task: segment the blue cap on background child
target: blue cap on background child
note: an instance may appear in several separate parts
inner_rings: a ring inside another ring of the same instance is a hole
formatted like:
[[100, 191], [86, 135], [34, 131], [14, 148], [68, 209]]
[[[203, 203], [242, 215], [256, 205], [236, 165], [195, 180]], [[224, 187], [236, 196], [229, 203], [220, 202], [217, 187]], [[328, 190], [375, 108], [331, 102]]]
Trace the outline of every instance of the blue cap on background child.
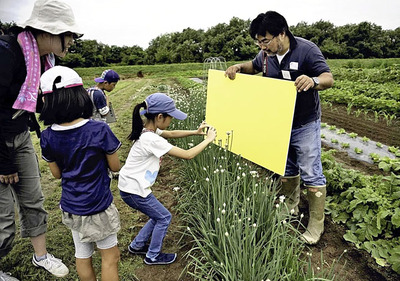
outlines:
[[[40, 79], [40, 86], [43, 94], [45, 94], [53, 92], [53, 85], [58, 89], [65, 88], [69, 88], [83, 85], [82, 79], [77, 72], [70, 68], [63, 66], [54, 66], [48, 70], [43, 73]], [[57, 77], [61, 77], [60, 81], [54, 84]]]
[[155, 93], [148, 96], [145, 101], [147, 105], [147, 109], [144, 110], [139, 113], [142, 115], [146, 113], [165, 113], [179, 120], [183, 120], [187, 118], [187, 114], [177, 109], [175, 106], [174, 100], [165, 94], [163, 93]]
[[101, 77], [95, 78], [94, 81], [98, 83], [109, 82], [107, 83], [117, 82], [121, 79], [120, 78], [118, 74], [114, 71], [110, 69], [103, 71]]

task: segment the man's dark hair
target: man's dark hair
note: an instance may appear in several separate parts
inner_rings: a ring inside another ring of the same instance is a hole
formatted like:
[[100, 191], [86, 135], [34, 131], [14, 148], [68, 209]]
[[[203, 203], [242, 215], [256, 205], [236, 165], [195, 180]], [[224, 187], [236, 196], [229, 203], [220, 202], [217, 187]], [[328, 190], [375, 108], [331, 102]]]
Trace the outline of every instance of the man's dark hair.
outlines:
[[44, 121], [44, 125], [60, 124], [64, 123], [71, 122], [79, 118], [87, 119], [91, 117], [93, 112], [93, 105], [91, 100], [87, 92], [83, 86], [76, 86], [76, 87], [56, 89], [53, 89], [53, 92], [44, 95], [44, 103], [42, 111], [39, 117], [39, 120]]
[[267, 32], [274, 36], [278, 36], [280, 33], [285, 32], [285, 35], [289, 28], [286, 19], [280, 14], [274, 11], [268, 11], [265, 13], [261, 13], [251, 22], [249, 31], [252, 38], [255, 39], [257, 35], [261, 36], [265, 36]]

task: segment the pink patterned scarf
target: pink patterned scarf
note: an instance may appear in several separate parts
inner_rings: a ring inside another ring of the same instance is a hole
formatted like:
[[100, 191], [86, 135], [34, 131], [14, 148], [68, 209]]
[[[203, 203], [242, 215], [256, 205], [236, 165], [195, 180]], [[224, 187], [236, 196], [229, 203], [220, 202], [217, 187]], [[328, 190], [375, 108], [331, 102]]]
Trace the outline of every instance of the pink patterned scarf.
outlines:
[[[19, 109], [19, 115], [24, 112], [22, 110], [35, 113], [36, 109], [36, 105], [40, 82], [41, 66], [40, 60], [40, 56], [37, 43], [32, 33], [28, 31], [24, 31], [19, 34], [17, 39], [22, 49], [25, 60], [27, 74], [24, 82], [20, 89], [18, 96], [16, 100], [13, 105], [13, 109]], [[46, 55], [45, 62], [45, 70], [46, 70], [54, 66], [55, 60], [54, 56], [51, 52], [50, 54]]]

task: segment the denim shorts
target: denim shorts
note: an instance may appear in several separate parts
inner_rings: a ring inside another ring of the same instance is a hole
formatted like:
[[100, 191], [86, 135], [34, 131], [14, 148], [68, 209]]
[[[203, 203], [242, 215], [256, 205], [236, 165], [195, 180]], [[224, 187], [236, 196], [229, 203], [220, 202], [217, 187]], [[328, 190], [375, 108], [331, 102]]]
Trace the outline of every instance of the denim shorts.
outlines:
[[321, 155], [320, 119], [310, 122], [298, 128], [292, 129], [287, 162], [285, 172], [285, 176], [295, 176], [300, 174], [303, 184], [307, 187], [318, 187], [326, 185], [326, 180], [322, 170]]

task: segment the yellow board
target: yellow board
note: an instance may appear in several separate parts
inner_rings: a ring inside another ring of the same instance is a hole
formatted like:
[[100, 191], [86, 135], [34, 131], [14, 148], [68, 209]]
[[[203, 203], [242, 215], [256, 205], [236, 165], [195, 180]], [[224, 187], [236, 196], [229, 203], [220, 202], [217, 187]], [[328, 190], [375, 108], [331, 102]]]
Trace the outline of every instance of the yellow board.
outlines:
[[207, 91], [206, 122], [216, 128], [218, 133], [217, 144], [247, 159], [280, 175], [284, 175], [290, 138], [293, 117], [296, 99], [296, 89], [293, 81], [288, 81], [238, 73], [235, 79], [231, 80], [224, 75], [224, 71], [209, 70]]

